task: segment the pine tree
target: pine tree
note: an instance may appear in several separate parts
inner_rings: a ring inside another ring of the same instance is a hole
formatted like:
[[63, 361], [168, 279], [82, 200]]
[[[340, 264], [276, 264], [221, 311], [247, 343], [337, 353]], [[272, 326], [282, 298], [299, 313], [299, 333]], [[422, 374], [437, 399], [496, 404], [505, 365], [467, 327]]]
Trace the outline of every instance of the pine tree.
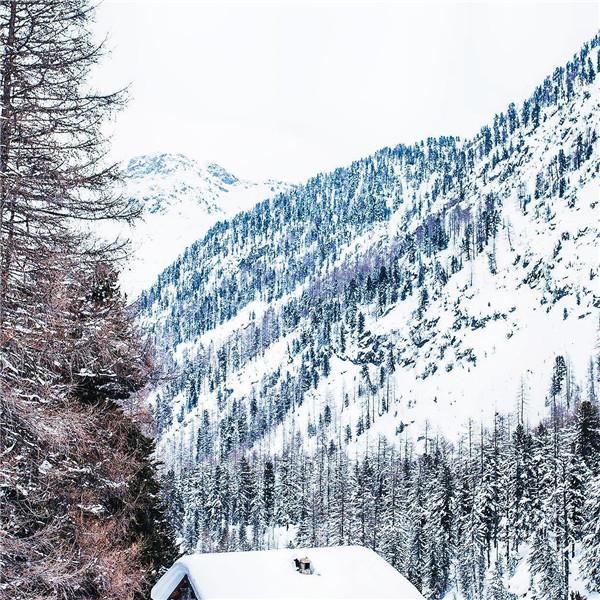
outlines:
[[468, 455], [460, 456], [457, 479], [457, 493], [455, 499], [455, 508], [456, 551], [459, 558], [457, 569], [457, 588], [467, 598], [473, 598], [477, 589], [477, 576], [479, 564], [479, 559], [475, 542], [477, 538], [477, 532], [473, 515], [474, 493], [474, 465], [472, 457]]
[[264, 514], [263, 515], [264, 523], [268, 526], [273, 524], [275, 505], [275, 472], [273, 462], [268, 459], [265, 461], [262, 481], [263, 487], [262, 493]]
[[291, 524], [296, 522], [298, 514], [298, 504], [297, 500], [298, 492], [296, 477], [295, 467], [290, 450], [285, 449], [277, 464], [275, 487], [275, 498], [274, 519], [276, 524], [285, 527], [287, 531]]
[[390, 469], [391, 473], [390, 490], [385, 510], [384, 528], [382, 533], [381, 552], [389, 563], [397, 569], [402, 571], [406, 557], [407, 529], [407, 484], [401, 462], [396, 456], [392, 448], [390, 459]]
[[485, 600], [516, 600], [516, 595], [510, 593], [506, 588], [504, 582], [504, 571], [502, 565], [502, 563], [499, 559], [495, 564], [488, 581], [486, 588]]
[[442, 458], [438, 456], [435, 476], [431, 476], [427, 497], [427, 512], [429, 516], [425, 528], [425, 537], [427, 541], [427, 553], [426, 576], [424, 587], [427, 597], [434, 599], [442, 598], [448, 588], [452, 554], [452, 507], [453, 493], [451, 475]]
[[586, 522], [585, 533], [582, 540], [582, 549], [581, 568], [583, 574], [593, 590], [600, 590], [600, 476], [596, 476], [589, 487], [585, 507]]
[[423, 460], [420, 460], [412, 474], [410, 489], [408, 523], [407, 532], [407, 558], [405, 568], [406, 577], [419, 589], [423, 589], [425, 583], [427, 560], [426, 548], [425, 527], [427, 520], [427, 514], [425, 510], [425, 503], [426, 467]]
[[256, 488], [254, 474], [250, 465], [246, 457], [242, 456], [239, 465], [239, 475], [237, 499], [239, 506], [238, 522], [241, 524], [247, 524], [250, 522], [252, 507], [256, 492]]
[[475, 493], [474, 516], [478, 533], [477, 538], [482, 545], [481, 549], [485, 548], [487, 566], [491, 563], [491, 551], [497, 548], [501, 508], [500, 503], [500, 476], [497, 449], [495, 442], [490, 446], [482, 448], [482, 477], [477, 486]]
[[511, 550], [518, 552], [520, 545], [527, 537], [531, 529], [532, 493], [532, 481], [534, 477], [532, 473], [532, 444], [531, 435], [525, 429], [523, 425], [519, 422], [512, 436], [512, 440], [507, 459], [507, 469], [505, 477], [508, 509], [508, 513], [505, 526], [510, 527], [508, 538], [507, 554], [510, 558]]
[[597, 406], [588, 400], [584, 400], [579, 407], [575, 424], [575, 451], [583, 460], [589, 469], [595, 473], [599, 472], [598, 462], [597, 458], [600, 453], [600, 417]]
[[529, 558], [530, 572], [535, 579], [536, 599], [540, 600], [550, 598], [558, 600], [564, 600], [566, 597], [564, 593], [561, 566], [561, 560], [548, 531], [551, 524], [545, 519], [536, 529], [533, 536]]

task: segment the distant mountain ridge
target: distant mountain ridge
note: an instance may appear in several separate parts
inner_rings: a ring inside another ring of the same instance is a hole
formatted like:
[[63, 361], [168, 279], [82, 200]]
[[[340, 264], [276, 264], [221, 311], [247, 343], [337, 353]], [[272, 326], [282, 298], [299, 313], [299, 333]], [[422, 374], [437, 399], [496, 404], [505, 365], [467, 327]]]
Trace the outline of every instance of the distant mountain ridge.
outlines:
[[198, 239], [217, 221], [233, 216], [239, 211], [251, 208], [254, 204], [287, 187], [284, 183], [274, 181], [256, 182], [241, 180], [216, 163], [201, 164], [183, 154], [156, 153], [134, 157], [129, 160], [123, 169], [125, 183], [123, 193], [128, 197], [140, 203], [142, 210], [141, 219], [120, 233], [131, 241], [132, 255], [125, 267], [122, 277], [122, 286], [133, 300], [144, 288], [149, 287], [161, 271], [172, 262], [185, 247]]

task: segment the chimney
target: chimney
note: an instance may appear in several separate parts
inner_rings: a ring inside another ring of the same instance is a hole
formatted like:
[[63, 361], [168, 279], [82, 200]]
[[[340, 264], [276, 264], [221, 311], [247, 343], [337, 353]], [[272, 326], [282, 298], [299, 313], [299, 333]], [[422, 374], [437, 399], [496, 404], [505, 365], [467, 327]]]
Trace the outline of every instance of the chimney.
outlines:
[[303, 558], [298, 558], [294, 559], [296, 569], [299, 573], [304, 574], [311, 574], [314, 572], [310, 560], [307, 556]]

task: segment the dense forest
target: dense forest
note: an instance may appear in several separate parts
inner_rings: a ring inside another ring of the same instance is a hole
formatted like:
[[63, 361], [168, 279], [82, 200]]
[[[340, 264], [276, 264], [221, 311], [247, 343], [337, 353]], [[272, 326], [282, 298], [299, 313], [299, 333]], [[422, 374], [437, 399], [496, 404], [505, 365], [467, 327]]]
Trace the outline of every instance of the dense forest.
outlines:
[[[168, 495], [171, 518], [182, 533], [187, 551], [222, 551], [262, 549], [286, 543], [303, 546], [359, 544], [371, 547], [385, 557], [431, 599], [443, 598], [450, 589], [460, 598], [515, 599], [519, 596], [507, 589], [507, 582], [524, 559], [530, 570], [520, 594], [531, 588], [535, 599], [566, 599], [586, 582], [590, 589], [600, 589], [600, 421], [597, 393], [598, 380], [590, 377], [585, 394], [574, 393], [563, 357], [558, 357], [549, 386], [550, 418], [536, 425], [522, 420], [522, 413], [496, 416], [491, 427], [470, 423], [466, 435], [454, 443], [439, 435], [429, 436], [426, 428], [417, 444], [408, 438], [399, 444], [391, 444], [383, 437], [374, 435], [365, 453], [351, 455], [342, 439], [335, 443], [329, 435], [334, 427], [326, 414], [320, 423], [313, 452], [305, 449], [300, 431], [290, 435], [279, 452], [219, 453], [188, 464], [179, 476], [171, 472]], [[577, 556], [577, 579], [573, 581], [574, 560]]]
[[145, 598], [157, 572], [176, 553], [171, 531], [162, 514], [151, 440], [143, 434], [136, 418], [143, 389], [153, 368], [150, 352], [146, 352], [116, 284], [120, 247], [96, 242], [85, 223], [135, 217], [136, 207], [112, 192], [119, 172], [105, 160], [108, 146], [102, 123], [124, 102], [123, 93], [102, 94], [88, 85], [90, 71], [105, 52], [89, 33], [94, 5], [83, 0], [47, 2], [0, 1], [0, 574], [0, 598], [112, 599]]

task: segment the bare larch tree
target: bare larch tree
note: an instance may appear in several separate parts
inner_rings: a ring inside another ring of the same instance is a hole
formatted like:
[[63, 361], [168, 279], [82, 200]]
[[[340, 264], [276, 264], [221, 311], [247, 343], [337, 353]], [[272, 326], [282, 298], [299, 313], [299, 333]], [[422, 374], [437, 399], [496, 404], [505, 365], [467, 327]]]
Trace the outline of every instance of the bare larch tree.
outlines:
[[124, 93], [98, 94], [89, 84], [91, 70], [103, 56], [103, 43], [95, 43], [90, 27], [94, 7], [85, 0], [0, 1], [0, 585], [0, 598], [147, 598], [147, 588], [162, 560], [169, 561], [174, 549], [160, 510], [150, 442], [118, 403], [143, 388], [152, 365], [116, 285], [115, 246], [96, 243], [85, 222], [109, 219], [132, 219], [137, 209], [115, 192], [119, 169], [107, 161], [108, 141], [104, 134], [106, 121], [123, 102]]

